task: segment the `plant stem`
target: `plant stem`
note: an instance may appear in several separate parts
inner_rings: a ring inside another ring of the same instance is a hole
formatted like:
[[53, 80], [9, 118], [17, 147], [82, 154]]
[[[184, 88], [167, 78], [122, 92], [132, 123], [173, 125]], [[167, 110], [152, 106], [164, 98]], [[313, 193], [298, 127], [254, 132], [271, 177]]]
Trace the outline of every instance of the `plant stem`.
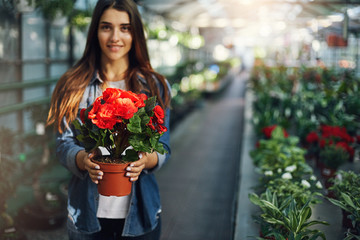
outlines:
[[114, 137], [115, 148], [114, 157], [115, 158], [121, 158], [121, 154], [122, 154], [124, 150], [130, 146], [128, 142], [129, 134], [129, 133], [126, 128], [126, 124], [122, 123], [120, 123], [120, 125], [116, 130], [113, 137]]

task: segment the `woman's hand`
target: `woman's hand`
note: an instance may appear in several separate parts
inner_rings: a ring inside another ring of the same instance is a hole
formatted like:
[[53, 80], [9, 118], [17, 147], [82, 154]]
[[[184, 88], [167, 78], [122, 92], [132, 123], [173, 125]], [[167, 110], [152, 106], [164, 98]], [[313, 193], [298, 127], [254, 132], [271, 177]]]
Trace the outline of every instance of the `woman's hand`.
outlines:
[[140, 153], [139, 156], [139, 160], [136, 161], [131, 163], [130, 164], [126, 169], [127, 171], [126, 176], [129, 177], [131, 182], [137, 181], [141, 173], [144, 169], [150, 169], [156, 166], [158, 161], [156, 152], [154, 152], [150, 154], [148, 153]]
[[102, 179], [103, 173], [100, 169], [100, 166], [92, 161], [93, 158], [98, 154], [100, 154], [96, 151], [92, 152], [93, 153], [88, 153], [84, 151], [80, 151], [77, 155], [76, 157], [76, 161], [79, 168], [79, 169], [88, 171], [90, 177], [92, 181], [96, 184], [98, 184], [98, 181]]

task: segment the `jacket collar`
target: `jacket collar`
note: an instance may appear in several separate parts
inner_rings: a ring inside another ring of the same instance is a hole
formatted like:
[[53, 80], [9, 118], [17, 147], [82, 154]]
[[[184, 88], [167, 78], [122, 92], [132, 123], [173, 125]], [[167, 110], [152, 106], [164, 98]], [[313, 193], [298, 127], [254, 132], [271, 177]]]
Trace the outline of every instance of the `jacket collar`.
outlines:
[[92, 79], [90, 80], [90, 84], [93, 84], [97, 82], [100, 84], [104, 82], [100, 77], [99, 72], [100, 71], [96, 70], [93, 75]]

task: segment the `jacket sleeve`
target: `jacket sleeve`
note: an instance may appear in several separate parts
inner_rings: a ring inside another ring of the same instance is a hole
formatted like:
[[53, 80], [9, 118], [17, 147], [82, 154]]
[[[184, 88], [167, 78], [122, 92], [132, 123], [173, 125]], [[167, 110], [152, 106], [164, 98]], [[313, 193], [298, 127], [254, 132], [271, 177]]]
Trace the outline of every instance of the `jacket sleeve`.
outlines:
[[[76, 164], [76, 156], [79, 151], [84, 150], [84, 147], [80, 146], [79, 143], [75, 137], [75, 128], [71, 125], [66, 128], [62, 134], [57, 133], [56, 140], [56, 155], [61, 164], [65, 167], [76, 176], [82, 179], [86, 177], [88, 173], [87, 171], [83, 171], [78, 168]], [[68, 126], [64, 117], [63, 122], [64, 126]]]

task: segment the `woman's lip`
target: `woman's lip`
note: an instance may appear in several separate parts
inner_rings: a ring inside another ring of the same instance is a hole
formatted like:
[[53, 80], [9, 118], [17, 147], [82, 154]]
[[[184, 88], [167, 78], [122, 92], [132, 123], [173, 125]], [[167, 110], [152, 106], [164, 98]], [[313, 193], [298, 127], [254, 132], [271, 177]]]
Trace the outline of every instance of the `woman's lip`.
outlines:
[[120, 50], [123, 46], [119, 45], [108, 45], [109, 49], [112, 51], [116, 51]]

